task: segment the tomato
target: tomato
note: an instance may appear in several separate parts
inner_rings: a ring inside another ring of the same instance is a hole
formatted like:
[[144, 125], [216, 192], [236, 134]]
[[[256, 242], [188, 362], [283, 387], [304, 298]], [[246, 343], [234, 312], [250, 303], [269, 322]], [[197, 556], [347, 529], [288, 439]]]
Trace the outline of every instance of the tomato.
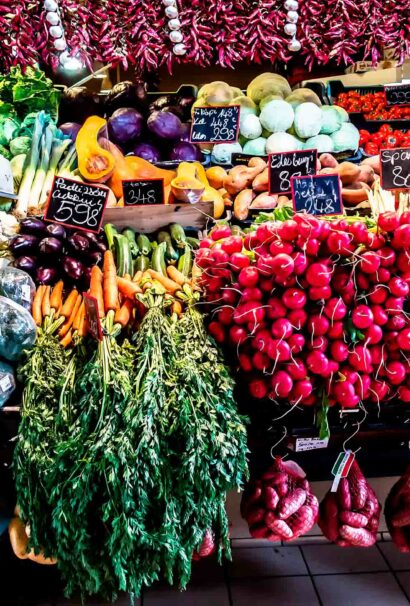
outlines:
[[370, 156], [372, 156], [377, 155], [379, 151], [379, 146], [375, 143], [369, 142], [365, 144], [364, 149], [365, 153]]

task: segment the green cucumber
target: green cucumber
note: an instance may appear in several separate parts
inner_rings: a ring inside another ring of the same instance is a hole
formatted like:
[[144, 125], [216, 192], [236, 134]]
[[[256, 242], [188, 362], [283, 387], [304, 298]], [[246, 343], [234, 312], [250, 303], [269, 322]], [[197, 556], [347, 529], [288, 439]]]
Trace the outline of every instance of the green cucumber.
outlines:
[[137, 244], [136, 241], [136, 236], [135, 232], [132, 228], [128, 227], [122, 231], [122, 235], [126, 237], [128, 240], [131, 253], [133, 257], [137, 257], [139, 253], [139, 249]]
[[165, 231], [160, 231], [157, 236], [158, 243], [166, 243], [166, 249], [165, 256], [166, 260], [170, 263], [174, 262], [178, 260], [179, 256], [178, 252], [173, 248], [171, 237], [169, 233]]
[[151, 251], [151, 243], [147, 236], [143, 234], [139, 234], [136, 239], [136, 242], [140, 252], [140, 254], [147, 256], [149, 256]]
[[192, 250], [197, 250], [199, 247], [199, 239], [192, 237], [186, 237], [186, 241], [189, 245]]
[[154, 251], [151, 258], [152, 268], [166, 277], [167, 276], [166, 269], [165, 257], [166, 247], [166, 242], [161, 242]]
[[118, 275], [122, 277], [126, 274], [131, 274], [133, 270], [133, 262], [128, 240], [125, 236], [118, 234], [114, 236], [114, 244], [115, 258], [117, 270]]
[[150, 266], [150, 258], [144, 255], [140, 255], [134, 262], [134, 274], [138, 271], [146, 271]]
[[177, 223], [172, 223], [169, 227], [170, 233], [172, 238], [176, 244], [178, 248], [184, 248], [186, 241], [186, 237], [185, 232], [182, 226]]
[[190, 249], [189, 246], [185, 246], [185, 250], [183, 254], [180, 258], [178, 262], [178, 269], [184, 276], [189, 277], [190, 275], [191, 270], [192, 266], [192, 254]]
[[119, 234], [114, 226], [114, 225], [107, 223], [104, 227], [104, 231], [107, 239], [107, 243], [110, 251], [113, 252], [114, 246], [114, 237]]

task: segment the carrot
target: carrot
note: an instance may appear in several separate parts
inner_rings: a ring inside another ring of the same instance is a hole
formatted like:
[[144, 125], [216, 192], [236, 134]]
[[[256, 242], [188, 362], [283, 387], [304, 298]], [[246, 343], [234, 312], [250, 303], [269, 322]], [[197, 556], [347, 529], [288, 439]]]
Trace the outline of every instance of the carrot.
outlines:
[[50, 296], [50, 307], [56, 311], [58, 311], [60, 307], [62, 304], [62, 294], [64, 286], [64, 282], [61, 280], [56, 283]]
[[117, 276], [115, 264], [112, 252], [108, 250], [104, 252], [103, 273], [103, 288], [105, 312], [118, 309], [119, 304], [118, 301], [118, 295]]
[[169, 278], [181, 286], [185, 284], [187, 281], [187, 279], [182, 272], [181, 272], [174, 266], [171, 265], [167, 267], [167, 271]]
[[45, 285], [40, 285], [37, 289], [33, 300], [32, 307], [32, 315], [35, 322], [38, 327], [42, 324], [42, 301], [45, 290], [46, 289]]
[[126, 275], [125, 273], [123, 277], [128, 280], [131, 280], [131, 275], [127, 273]]
[[72, 331], [71, 328], [60, 342], [63, 347], [66, 347], [71, 344], [72, 340]]
[[85, 313], [85, 304], [84, 300], [83, 300], [80, 305], [77, 312], [72, 325], [73, 330], [78, 332], [80, 326], [82, 322], [82, 317]]
[[172, 303], [171, 308], [172, 313], [176, 313], [178, 316], [182, 314], [182, 303], [176, 300]]
[[51, 311], [50, 304], [50, 294], [51, 286], [47, 285], [43, 296], [42, 303], [42, 312], [43, 318], [50, 315]]
[[89, 293], [92, 296], [97, 300], [99, 317], [100, 319], [104, 317], [104, 309], [103, 286], [103, 275], [101, 269], [97, 266], [93, 266], [91, 272], [90, 286]]
[[72, 309], [72, 313], [71, 314], [66, 320], [59, 330], [59, 334], [60, 338], [63, 338], [68, 332], [71, 328], [75, 319], [82, 302], [82, 298], [81, 295], [78, 295], [74, 305]]
[[132, 281], [137, 283], [140, 282], [141, 279], [143, 275], [143, 272], [140, 270], [138, 270], [135, 274], [133, 278], [132, 277]]
[[130, 320], [132, 316], [132, 312], [134, 307], [132, 299], [125, 299], [124, 303], [118, 311], [117, 309], [114, 319], [114, 323], [120, 324], [123, 328], [127, 325]]
[[78, 291], [74, 288], [69, 294], [64, 303], [61, 309], [60, 315], [64, 316], [66, 318], [70, 317], [77, 299], [79, 295]]
[[147, 270], [151, 277], [158, 281], [168, 292], [173, 293], [178, 290], [180, 289], [180, 285], [176, 282], [175, 281], [163, 276], [162, 274], [151, 269]]
[[117, 280], [118, 289], [121, 294], [131, 299], [135, 299], [135, 295], [142, 292], [141, 288], [134, 282], [130, 280], [120, 277], [118, 277]]
[[84, 313], [81, 318], [80, 324], [78, 330], [78, 336], [81, 337], [85, 337], [88, 333], [88, 327], [87, 316], [85, 312], [85, 306], [84, 309]]

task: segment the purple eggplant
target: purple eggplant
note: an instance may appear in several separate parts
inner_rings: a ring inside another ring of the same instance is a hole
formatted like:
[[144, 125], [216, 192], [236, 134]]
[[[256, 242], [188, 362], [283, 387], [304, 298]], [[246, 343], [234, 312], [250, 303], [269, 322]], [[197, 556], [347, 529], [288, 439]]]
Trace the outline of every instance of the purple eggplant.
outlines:
[[46, 230], [46, 224], [42, 220], [32, 217], [27, 217], [20, 222], [20, 228], [21, 234], [25, 234], [42, 235]]
[[57, 255], [61, 253], [63, 248], [62, 241], [54, 237], [48, 237], [43, 239], [42, 239], [39, 245], [39, 249], [41, 253], [46, 254], [53, 254]]
[[104, 241], [104, 232], [101, 232], [101, 235], [99, 236], [92, 232], [86, 231], [81, 232], [75, 232], [74, 236], [75, 235], [79, 234], [86, 237], [90, 242], [91, 246], [89, 247], [100, 252], [104, 252], [108, 249]]
[[83, 279], [84, 285], [85, 283], [88, 287], [91, 279], [91, 275], [92, 267], [84, 267]]
[[12, 265], [17, 268], [27, 272], [31, 275], [35, 274], [37, 267], [37, 258], [32, 256], [22, 256], [16, 259], [15, 259]]
[[46, 229], [49, 235], [55, 238], [57, 238], [63, 240], [66, 238], [66, 231], [62, 225], [54, 223], [52, 223], [47, 225]]
[[43, 284], [50, 284], [55, 282], [58, 278], [58, 271], [54, 268], [46, 267], [42, 266], [37, 269], [36, 276], [36, 281]]
[[63, 264], [63, 268], [66, 274], [73, 280], [78, 280], [82, 277], [84, 270], [83, 264], [79, 260], [72, 257], [65, 257]]
[[38, 248], [39, 238], [33, 235], [29, 234], [21, 234], [23, 235], [18, 235], [12, 238], [9, 244], [9, 247], [11, 251], [16, 257], [30, 253], [36, 252]]
[[68, 238], [67, 242], [74, 251], [78, 253], [83, 253], [89, 251], [90, 243], [87, 237], [78, 233], [76, 233]]
[[96, 252], [91, 252], [86, 255], [85, 262], [88, 264], [93, 265], [97, 265], [101, 263], [103, 258], [103, 253], [100, 251], [94, 251]]

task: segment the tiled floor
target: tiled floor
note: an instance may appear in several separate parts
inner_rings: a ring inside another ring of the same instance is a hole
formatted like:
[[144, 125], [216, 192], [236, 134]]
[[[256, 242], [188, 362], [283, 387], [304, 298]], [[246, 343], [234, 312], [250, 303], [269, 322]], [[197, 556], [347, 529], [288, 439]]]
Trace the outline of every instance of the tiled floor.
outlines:
[[[410, 603], [410, 554], [400, 554], [392, 543], [387, 541], [388, 536], [382, 515], [379, 542], [375, 547], [367, 549], [353, 548], [344, 549], [330, 544], [315, 529], [296, 545], [286, 546], [250, 539], [246, 525], [240, 517], [238, 495], [230, 494], [228, 501], [228, 510], [232, 524], [231, 530], [233, 554], [233, 561], [221, 567], [210, 558], [195, 563], [191, 583], [186, 591], [181, 592], [160, 586], [146, 590], [141, 599], [135, 602], [135, 606], [273, 606], [277, 604], [288, 606], [403, 606]], [[381, 481], [376, 479], [372, 483], [382, 503], [395, 478]], [[52, 603], [46, 602], [35, 606], [79, 606], [79, 602], [67, 600]], [[320, 499], [328, 488], [328, 483], [315, 483], [314, 491]], [[115, 606], [130, 606], [130, 599], [124, 595]], [[86, 606], [107, 606], [101, 602], [91, 601]]]

